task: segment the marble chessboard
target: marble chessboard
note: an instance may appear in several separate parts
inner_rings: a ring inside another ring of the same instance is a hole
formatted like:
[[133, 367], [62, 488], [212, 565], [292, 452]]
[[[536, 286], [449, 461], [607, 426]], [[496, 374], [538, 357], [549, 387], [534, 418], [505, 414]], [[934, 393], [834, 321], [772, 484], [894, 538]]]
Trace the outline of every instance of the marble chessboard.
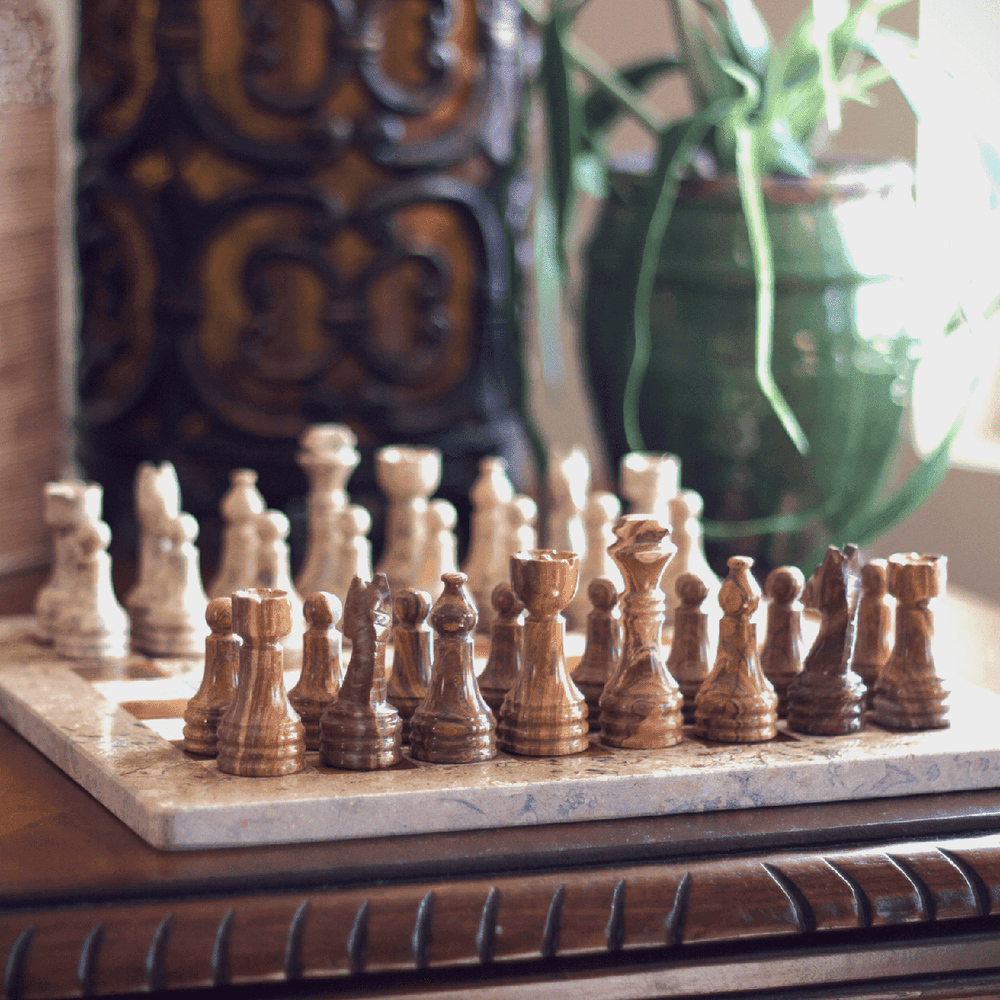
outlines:
[[[386, 771], [356, 772], [323, 767], [310, 752], [306, 771], [280, 778], [242, 778], [218, 772], [213, 759], [191, 757], [179, 748], [184, 704], [200, 683], [202, 664], [196, 660], [132, 658], [115, 663], [62, 660], [32, 638], [32, 617], [0, 618], [0, 716], [150, 844], [167, 850], [346, 839], [385, 835], [493, 828], [882, 797], [1000, 787], [1000, 740], [994, 723], [1000, 713], [1000, 696], [954, 680], [950, 729], [911, 733], [889, 732], [869, 723], [856, 735], [835, 737], [801, 736], [781, 728], [775, 741], [742, 745], [713, 743], [693, 737], [687, 727], [682, 743], [664, 750], [622, 750], [603, 747], [592, 732], [588, 750], [571, 756], [534, 759], [502, 753], [485, 763], [438, 766], [409, 759]], [[572, 669], [582, 651], [583, 637], [572, 633], [567, 640], [567, 665]], [[488, 648], [477, 645], [477, 670], [484, 666]], [[285, 681], [290, 688], [296, 673], [289, 671]]]

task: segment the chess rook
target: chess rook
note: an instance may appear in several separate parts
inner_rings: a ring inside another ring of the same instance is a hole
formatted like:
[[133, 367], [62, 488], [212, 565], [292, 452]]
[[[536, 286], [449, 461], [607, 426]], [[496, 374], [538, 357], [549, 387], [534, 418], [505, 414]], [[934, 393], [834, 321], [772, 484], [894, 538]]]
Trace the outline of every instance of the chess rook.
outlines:
[[583, 696], [572, 682], [566, 670], [564, 650], [565, 622], [560, 612], [571, 600], [578, 582], [579, 558], [576, 553], [550, 550], [533, 550], [510, 557], [511, 587], [526, 609], [521, 672], [502, 703], [497, 731], [499, 746], [508, 752], [532, 756], [558, 756], [584, 751], [588, 745], [587, 707]]
[[767, 611], [765, 636], [760, 649], [760, 660], [763, 671], [778, 695], [778, 716], [783, 719], [787, 712], [787, 689], [790, 683], [802, 670], [803, 643], [801, 627], [802, 605], [798, 599], [804, 587], [804, 576], [797, 567], [783, 566], [771, 571], [765, 583], [765, 594], [770, 600]]
[[431, 666], [433, 633], [426, 620], [431, 608], [430, 595], [425, 591], [414, 588], [406, 588], [396, 594], [393, 600], [394, 621], [393, 632], [393, 665], [387, 688], [387, 700], [398, 712], [402, 721], [402, 738], [405, 743], [409, 738], [410, 719], [426, 695], [431, 676]]
[[205, 662], [202, 682], [196, 694], [189, 700], [184, 712], [183, 749], [191, 753], [215, 757], [218, 752], [218, 727], [222, 717], [235, 700], [237, 690], [240, 638], [234, 634], [232, 624], [232, 603], [230, 597], [219, 597], [209, 602], [206, 612], [206, 621], [211, 631], [205, 642]]
[[318, 750], [320, 742], [320, 720], [323, 713], [336, 698], [343, 677], [342, 660], [342, 637], [336, 626], [341, 619], [342, 607], [339, 598], [329, 592], [317, 591], [306, 599], [303, 607], [304, 619], [307, 627], [303, 637], [301, 674], [298, 681], [288, 694], [289, 701], [299, 716], [303, 726], [306, 750]]
[[283, 650], [281, 639], [291, 630], [291, 606], [284, 592], [264, 587], [235, 592], [232, 596], [232, 627], [242, 640], [239, 651], [239, 672], [236, 698], [219, 723], [217, 765], [220, 771], [247, 777], [274, 777], [298, 772], [305, 767], [304, 731], [300, 720], [288, 701], [283, 682]]
[[617, 612], [618, 594], [616, 586], [610, 579], [599, 577], [590, 581], [587, 589], [591, 608], [586, 621], [584, 653], [571, 675], [574, 683], [584, 696], [588, 709], [588, 723], [591, 730], [599, 730], [599, 700], [607, 682], [618, 664], [621, 650], [621, 624]]
[[675, 580], [675, 592], [677, 599], [672, 643], [666, 665], [668, 670], [677, 682], [683, 697], [683, 711], [686, 722], [693, 721], [696, 697], [710, 670], [709, 615], [701, 609], [709, 594], [709, 589], [700, 577], [693, 573], [685, 573]]
[[494, 717], [479, 690], [474, 671], [474, 640], [472, 635], [478, 613], [465, 586], [466, 578], [461, 572], [444, 575], [444, 590], [432, 609], [430, 619], [434, 632], [434, 651], [432, 675], [426, 696], [413, 714], [410, 727], [410, 752], [414, 759], [443, 764], [464, 763], [491, 759], [497, 752]]
[[508, 583], [500, 583], [494, 587], [491, 597], [493, 619], [490, 635], [490, 651], [485, 667], [478, 679], [480, 692], [492, 711], [497, 714], [505, 696], [514, 683], [520, 671], [523, 630], [520, 617], [524, 609]]
[[877, 681], [888, 662], [892, 652], [892, 609], [887, 598], [888, 581], [887, 576], [888, 565], [885, 559], [871, 559], [861, 570], [862, 595], [859, 603], [855, 649], [853, 668], [865, 683], [867, 691], [867, 707], [872, 708]]
[[256, 584], [259, 539], [256, 519], [265, 509], [264, 499], [256, 488], [257, 473], [248, 469], [235, 469], [230, 472], [230, 487], [222, 498], [220, 510], [224, 524], [218, 570], [207, 591], [209, 598], [228, 597], [238, 590], [253, 588]]

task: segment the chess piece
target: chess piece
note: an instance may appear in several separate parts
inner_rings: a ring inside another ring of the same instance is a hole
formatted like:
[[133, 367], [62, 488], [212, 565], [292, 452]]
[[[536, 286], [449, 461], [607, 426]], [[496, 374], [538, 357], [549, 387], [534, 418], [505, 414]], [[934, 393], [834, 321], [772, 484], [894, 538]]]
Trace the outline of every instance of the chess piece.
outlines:
[[498, 713], [504, 698], [518, 676], [521, 666], [521, 648], [523, 640], [523, 628], [520, 617], [524, 609], [508, 583], [499, 583], [494, 587], [491, 597], [493, 619], [490, 635], [490, 651], [485, 667], [478, 679], [481, 694], [493, 712]]
[[586, 539], [583, 520], [583, 511], [586, 505], [590, 484], [590, 468], [586, 453], [578, 446], [568, 452], [551, 454], [549, 461], [547, 483], [550, 502], [546, 522], [546, 545], [549, 549], [574, 551], [582, 558], [586, 551]]
[[66, 593], [53, 627], [54, 651], [60, 656], [72, 659], [122, 658], [129, 652], [130, 624], [127, 614], [118, 602], [113, 589], [111, 574], [111, 560], [106, 550], [111, 538], [110, 530], [105, 522], [92, 516], [85, 516], [78, 524], [69, 542], [67, 556]]
[[621, 505], [617, 497], [611, 493], [598, 491], [590, 494], [583, 511], [583, 521], [586, 540], [580, 568], [580, 583], [575, 596], [566, 610], [567, 627], [571, 630], [583, 628], [590, 612], [589, 585], [594, 579], [603, 578], [611, 581], [618, 593], [625, 587], [620, 572], [607, 550], [616, 542], [613, 529], [621, 514]]
[[566, 669], [564, 652], [565, 622], [560, 612], [571, 600], [578, 581], [579, 559], [576, 553], [550, 550], [533, 550], [510, 557], [511, 586], [520, 602], [526, 607], [521, 672], [502, 703], [497, 731], [499, 746], [508, 752], [532, 756], [558, 756], [584, 751], [588, 745], [587, 707], [583, 696], [571, 681]]
[[438, 486], [441, 476], [441, 454], [437, 449], [397, 446], [378, 449], [375, 458], [376, 480], [389, 501], [386, 523], [384, 552], [376, 571], [385, 574], [392, 591], [414, 585], [426, 536], [427, 499]]
[[892, 609], [887, 598], [887, 562], [883, 559], [871, 559], [861, 570], [862, 595], [859, 603], [855, 649], [853, 668], [865, 683], [867, 691], [866, 706], [872, 709], [877, 681], [889, 660], [892, 650]]
[[183, 749], [191, 753], [215, 757], [218, 752], [218, 727], [222, 717], [235, 700], [237, 690], [239, 655], [241, 639], [233, 633], [231, 597], [221, 597], [210, 600], [206, 612], [206, 621], [211, 631], [205, 642], [205, 662], [202, 682], [196, 694], [189, 700], [184, 712]]
[[469, 493], [472, 509], [470, 527], [470, 541], [466, 560], [462, 568], [468, 579], [467, 585], [480, 612], [478, 623], [478, 631], [489, 632], [490, 614], [483, 611], [490, 607], [490, 596], [494, 585], [508, 578], [509, 545], [508, 507], [514, 495], [512, 486], [505, 472], [503, 459], [487, 456], [479, 460], [479, 473]]
[[222, 498], [220, 510], [224, 523], [218, 572], [207, 589], [209, 598], [228, 597], [238, 590], [251, 588], [256, 585], [257, 561], [259, 542], [257, 518], [265, 509], [264, 499], [256, 488], [257, 473], [248, 469], [235, 469], [230, 472], [230, 487]]
[[179, 657], [200, 655], [207, 633], [205, 614], [208, 600], [201, 583], [199, 553], [194, 544], [199, 528], [196, 520], [191, 514], [181, 513], [163, 526], [163, 548], [159, 555], [158, 589], [156, 598], [148, 607], [135, 628], [134, 641], [137, 648], [151, 656]]
[[286, 668], [299, 662], [302, 653], [304, 629], [303, 602], [294, 586], [291, 576], [289, 550], [287, 539], [290, 528], [288, 518], [280, 511], [266, 510], [257, 517], [258, 543], [258, 554], [256, 580], [257, 587], [280, 590], [285, 593], [291, 608], [291, 627], [281, 640], [285, 658]]
[[860, 596], [860, 570], [856, 545], [845, 545], [843, 552], [830, 545], [819, 571], [817, 587], [818, 606], [822, 616], [819, 632], [804, 662], [802, 672], [792, 679], [787, 689], [787, 722], [790, 730], [819, 735], [842, 735], [860, 730], [866, 698], [865, 682], [851, 669], [854, 649], [857, 609]]
[[644, 513], [657, 518], [664, 524], [670, 524], [669, 500], [678, 494], [680, 483], [680, 459], [673, 454], [645, 452], [630, 452], [622, 458], [620, 468], [620, 480], [621, 494], [630, 502], [630, 513]]
[[318, 750], [320, 742], [320, 719], [326, 708], [335, 700], [343, 678], [342, 659], [342, 636], [336, 627], [341, 618], [342, 606], [339, 598], [328, 592], [318, 591], [311, 594], [304, 602], [303, 611], [306, 628], [303, 637], [301, 674], [296, 684], [288, 693], [288, 700], [302, 721], [306, 750]]
[[281, 639], [291, 629], [291, 606], [284, 592], [266, 587], [234, 592], [232, 596], [232, 620], [234, 632], [241, 638], [236, 699], [219, 721], [216, 760], [219, 771], [247, 777], [266, 777], [286, 775], [300, 771], [305, 767], [304, 727], [286, 697], [283, 678], [283, 650]]
[[744, 556], [733, 556], [728, 559], [729, 572], [720, 589], [719, 602], [724, 615], [719, 624], [719, 639], [715, 665], [698, 692], [695, 702], [695, 735], [720, 742], [745, 743], [766, 741], [775, 738], [777, 719], [777, 696], [761, 670], [758, 654], [755, 623], [751, 619], [760, 602], [760, 590], [750, 572], [754, 560]]
[[308, 511], [308, 539], [306, 555], [295, 584], [300, 595], [323, 591], [335, 592], [331, 585], [337, 582], [337, 566], [341, 545], [340, 536], [341, 514], [348, 502], [346, 484], [360, 460], [356, 436], [347, 426], [339, 424], [316, 424], [307, 428], [300, 437], [301, 449], [296, 459], [309, 478]]
[[427, 504], [423, 550], [417, 569], [415, 586], [429, 593], [432, 602], [436, 601], [444, 589], [443, 574], [457, 572], [457, 540], [454, 533], [457, 523], [457, 513], [454, 506], [445, 499], [434, 499]]
[[945, 593], [947, 560], [945, 556], [907, 553], [892, 555], [888, 561], [888, 588], [896, 602], [895, 644], [892, 653], [876, 684], [873, 702], [874, 721], [883, 726], [907, 730], [948, 728], [949, 691], [938, 674], [934, 654], [934, 599]]
[[50, 578], [37, 594], [34, 607], [36, 618], [36, 636], [41, 642], [52, 643], [54, 636], [54, 627], [69, 592], [68, 588], [72, 572], [71, 566], [72, 536], [83, 519], [101, 520], [102, 489], [99, 485], [75, 480], [46, 483], [44, 490], [44, 518], [53, 535], [53, 566]]
[[474, 672], [474, 642], [472, 634], [478, 613], [465, 586], [466, 576], [460, 573], [447, 573], [444, 578], [444, 590], [432, 609], [430, 618], [434, 631], [434, 654], [432, 675], [426, 696], [412, 716], [410, 728], [410, 753], [413, 758], [435, 763], [464, 763], [491, 759], [497, 752], [494, 717], [480, 692]]
[[426, 694], [431, 677], [432, 631], [426, 620], [431, 607], [430, 597], [426, 591], [413, 588], [406, 588], [396, 594], [393, 601], [394, 620], [393, 633], [393, 665], [387, 688], [387, 700], [398, 712], [402, 721], [402, 741], [408, 741], [410, 719]]
[[669, 539], [669, 529], [658, 520], [643, 514], [630, 514], [619, 519], [614, 530], [617, 539], [610, 551], [626, 582], [621, 604], [622, 628], [622, 649], [618, 662], [599, 699], [601, 742], [607, 745], [643, 749], [655, 749], [676, 745], [682, 738], [682, 696], [677, 683], [664, 666], [661, 645], [664, 598], [659, 582], [675, 548]]
[[765, 594], [770, 600], [767, 611], [765, 636], [760, 649], [760, 660], [762, 669], [778, 696], [778, 716], [783, 719], [787, 712], [787, 689], [789, 684], [802, 670], [803, 641], [801, 628], [802, 606], [798, 599], [804, 587], [804, 576], [798, 568], [791, 566], [781, 566], [771, 571], [765, 582]]
[[591, 580], [588, 586], [588, 596], [592, 607], [586, 619], [586, 642], [583, 655], [571, 676], [574, 683], [584, 696], [588, 709], [588, 723], [591, 730], [599, 729], [600, 706], [599, 699], [620, 658], [621, 646], [620, 620], [617, 614], [618, 592], [614, 583], [607, 578], [599, 577]]
[[537, 537], [536, 524], [538, 512], [536, 502], [526, 495], [516, 495], [505, 506], [507, 521], [507, 533], [495, 554], [491, 571], [496, 574], [488, 591], [491, 599], [480, 608], [478, 630], [487, 632], [491, 631], [494, 618], [494, 610], [492, 604], [492, 593], [500, 583], [509, 584], [509, 561], [511, 556], [522, 551], [531, 551], [537, 548]]
[[401, 740], [402, 725], [398, 711], [387, 702], [386, 644], [392, 619], [389, 584], [384, 574], [377, 573], [372, 583], [356, 578], [352, 582], [344, 606], [344, 634], [352, 643], [352, 653], [337, 699], [324, 713], [321, 720], [320, 761], [327, 766], [355, 770], [372, 770], [391, 767], [402, 759]]
[[716, 601], [720, 584], [705, 558], [700, 518], [704, 507], [701, 496], [693, 490], [681, 490], [668, 501], [669, 521], [671, 528], [671, 538], [677, 549], [676, 555], [667, 566], [661, 585], [666, 595], [665, 625], [673, 626], [678, 597], [676, 587], [677, 578], [686, 573], [693, 573], [705, 583], [710, 598]]
[[709, 615], [701, 609], [709, 594], [708, 588], [700, 577], [693, 573], [685, 573], [675, 580], [675, 592], [677, 599], [672, 642], [666, 665], [668, 670], [677, 682], [683, 697], [683, 710], [686, 722], [693, 722], [697, 694], [710, 671]]
[[339, 527], [339, 551], [330, 590], [344, 600], [355, 575], [364, 581], [371, 581], [373, 576], [371, 553], [371, 544], [367, 536], [371, 526], [371, 516], [363, 506], [349, 504], [341, 511], [338, 523]]

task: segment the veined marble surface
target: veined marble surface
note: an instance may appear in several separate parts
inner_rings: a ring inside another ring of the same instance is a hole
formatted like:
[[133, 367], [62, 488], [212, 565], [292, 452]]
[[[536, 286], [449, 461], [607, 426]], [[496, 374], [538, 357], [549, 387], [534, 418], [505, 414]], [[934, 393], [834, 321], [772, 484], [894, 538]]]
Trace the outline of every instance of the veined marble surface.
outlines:
[[[871, 726], [851, 737], [807, 737], [781, 731], [774, 742], [746, 745], [711, 744], [688, 735], [678, 746], [656, 751], [617, 750], [600, 746], [592, 734], [589, 750], [571, 757], [531, 759], [502, 754], [487, 763], [437, 766], [408, 759], [386, 772], [350, 772], [320, 766], [311, 752], [305, 772], [280, 778], [242, 778], [218, 772], [214, 760], [189, 756], [158, 733], [177, 723], [175, 709], [200, 683], [200, 665], [189, 661], [133, 660], [132, 678], [86, 679], [90, 666], [61, 660], [31, 639], [31, 617], [0, 619], [0, 716], [151, 844], [164, 850], [320, 840], [642, 816], [1000, 787], [1000, 738], [996, 731], [1000, 697], [955, 680], [950, 729], [903, 734]], [[148, 720], [144, 722], [118, 705], [122, 701]]]

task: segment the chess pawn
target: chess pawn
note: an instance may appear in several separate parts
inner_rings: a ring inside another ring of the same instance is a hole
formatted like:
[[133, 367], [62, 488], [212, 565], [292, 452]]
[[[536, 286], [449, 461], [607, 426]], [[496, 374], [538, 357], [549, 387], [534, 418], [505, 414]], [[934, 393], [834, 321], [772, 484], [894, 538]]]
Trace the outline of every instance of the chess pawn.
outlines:
[[586, 454], [579, 446], [566, 453], [554, 453], [550, 458], [547, 483], [550, 502], [546, 524], [546, 545], [549, 549], [575, 551], [582, 559], [586, 551], [586, 539], [583, 520], [583, 511], [586, 505], [590, 484], [590, 468]]
[[457, 523], [457, 513], [455, 507], [445, 499], [434, 499], [427, 504], [425, 527], [426, 531], [422, 556], [419, 562], [415, 586], [429, 593], [432, 603], [444, 591], [443, 574], [457, 572], [457, 540], [454, 533]]
[[220, 597], [209, 601], [205, 618], [211, 632], [205, 640], [205, 665], [201, 684], [195, 695], [189, 700], [184, 712], [183, 749], [191, 753], [215, 757], [218, 752], [218, 727], [221, 719], [235, 699], [237, 690], [240, 638], [234, 634], [232, 620], [232, 602], [230, 597]]
[[300, 438], [301, 449], [296, 459], [309, 478], [308, 511], [308, 539], [306, 556], [295, 583], [299, 594], [310, 594], [321, 591], [332, 591], [331, 584], [337, 582], [337, 562], [340, 546], [339, 534], [342, 511], [348, 502], [346, 484], [360, 460], [356, 436], [347, 426], [339, 424], [316, 424], [307, 428]]
[[367, 509], [359, 505], [347, 505], [342, 511], [338, 522], [339, 530], [339, 553], [336, 563], [336, 571], [331, 582], [331, 591], [344, 599], [355, 576], [365, 581], [371, 581], [373, 575], [371, 553], [371, 544], [367, 536], [371, 526], [371, 517]]
[[434, 632], [434, 653], [432, 675], [426, 696], [413, 714], [410, 726], [410, 753], [413, 758], [434, 763], [462, 763], [489, 760], [497, 754], [495, 719], [478, 687], [474, 671], [474, 642], [472, 634], [478, 613], [465, 586], [466, 576], [460, 573], [449, 573], [444, 576], [444, 590], [432, 609], [430, 619]]
[[304, 625], [303, 602], [295, 588], [291, 577], [289, 550], [287, 539], [290, 528], [288, 518], [280, 511], [266, 510], [257, 517], [258, 551], [256, 581], [257, 587], [284, 591], [291, 608], [291, 628], [283, 636], [281, 643], [284, 651], [286, 666], [293, 665], [300, 660], [303, 646]]
[[588, 709], [588, 723], [591, 730], [600, 729], [599, 717], [600, 713], [599, 699], [620, 658], [621, 646], [620, 620], [617, 614], [618, 592], [614, 583], [607, 578], [599, 577], [591, 580], [588, 586], [588, 597], [592, 607], [586, 619], [586, 642], [583, 655], [571, 675], [574, 683], [584, 696]]
[[601, 742], [607, 745], [643, 749], [665, 748], [682, 740], [682, 696], [677, 683], [664, 666], [661, 644], [664, 598], [659, 582], [675, 548], [669, 539], [669, 529], [658, 520], [643, 514], [630, 514], [619, 519], [614, 530], [617, 540], [610, 550], [624, 578], [625, 588], [621, 603], [622, 629], [622, 650], [618, 662], [599, 699]]
[[73, 534], [81, 522], [86, 519], [97, 521], [101, 519], [102, 489], [99, 485], [74, 480], [46, 483], [44, 490], [44, 520], [53, 532], [53, 566], [51, 576], [36, 597], [34, 608], [36, 619], [36, 635], [40, 642], [51, 643], [54, 637], [54, 627], [68, 594], [72, 571], [70, 566]]
[[755, 623], [751, 619], [760, 602], [760, 590], [750, 572], [754, 560], [744, 556], [733, 556], [728, 559], [729, 573], [720, 588], [719, 601], [723, 614], [719, 627], [719, 640], [715, 665], [698, 692], [695, 702], [695, 735], [720, 742], [745, 743], [766, 741], [775, 738], [777, 719], [777, 696], [761, 670], [758, 654]]
[[537, 505], [531, 498], [523, 495], [515, 495], [505, 506], [507, 535], [501, 538], [495, 552], [495, 557], [491, 571], [495, 574], [487, 591], [489, 598], [484, 605], [476, 605], [480, 609], [477, 630], [481, 632], [490, 632], [494, 621], [494, 610], [492, 604], [492, 592], [500, 583], [509, 583], [509, 557], [520, 551], [531, 551], [537, 547], [537, 534], [535, 526], [537, 518]]
[[402, 726], [399, 714], [387, 701], [386, 643], [392, 619], [389, 584], [384, 574], [378, 573], [372, 582], [353, 580], [344, 605], [344, 633], [352, 643], [352, 653], [337, 699], [324, 713], [321, 720], [320, 761], [327, 766], [355, 770], [373, 770], [391, 767], [402, 759], [401, 738]]
[[378, 449], [375, 458], [376, 480], [389, 501], [386, 523], [384, 552], [376, 571], [385, 575], [393, 591], [412, 585], [415, 580], [426, 537], [426, 516], [428, 500], [441, 480], [441, 454], [437, 449], [397, 446]]
[[560, 613], [570, 601], [578, 584], [579, 555], [567, 551], [533, 550], [510, 557], [511, 587], [528, 612], [524, 630], [521, 672], [502, 703], [497, 731], [499, 746], [508, 752], [532, 756], [558, 756], [584, 751], [588, 745], [587, 707], [583, 696], [572, 682], [566, 670], [564, 651], [565, 621]]
[[854, 649], [857, 610], [860, 594], [860, 572], [856, 545], [845, 545], [843, 552], [829, 545], [818, 575], [817, 598], [822, 618], [818, 634], [804, 662], [802, 672], [792, 679], [787, 689], [787, 722], [790, 730], [817, 735], [842, 735], [860, 730], [866, 698], [865, 682], [851, 669]]
[[409, 739], [410, 719], [426, 695], [431, 676], [432, 631], [426, 620], [431, 607], [430, 595], [425, 591], [413, 588], [406, 588], [396, 594], [393, 603], [394, 616], [393, 639], [393, 665], [387, 688], [387, 700], [398, 712], [402, 721], [402, 738], [404, 742]]
[[803, 644], [801, 626], [803, 607], [798, 599], [804, 587], [804, 576], [798, 568], [791, 566], [782, 566], [771, 571], [765, 582], [765, 593], [770, 600], [767, 611], [765, 636], [760, 649], [761, 668], [778, 695], [778, 718], [784, 718], [787, 712], [787, 690], [790, 683], [802, 670]]
[[230, 472], [230, 487], [222, 498], [220, 509], [224, 523], [219, 568], [208, 589], [209, 598], [228, 597], [238, 590], [252, 588], [256, 583], [259, 540], [257, 519], [265, 508], [264, 500], [256, 487], [257, 473], [248, 469], [235, 469]]
[[611, 581], [618, 593], [625, 587], [620, 572], [607, 550], [615, 541], [613, 529], [621, 514], [621, 505], [617, 497], [611, 493], [598, 491], [590, 494], [583, 511], [583, 521], [586, 540], [584, 554], [581, 559], [580, 582], [577, 592], [564, 614], [567, 620], [567, 627], [571, 630], [583, 628], [590, 612], [589, 585], [594, 579], [603, 578]]
[[865, 683], [867, 691], [867, 707], [872, 708], [877, 681], [889, 660], [892, 650], [892, 609], [887, 598], [887, 562], [883, 559], [871, 559], [861, 570], [862, 595], [859, 603], [855, 649], [853, 668]]
[[304, 619], [307, 626], [303, 638], [301, 674], [297, 683], [288, 693], [288, 699], [302, 722], [306, 749], [318, 751], [320, 742], [320, 720], [324, 711], [336, 698], [343, 676], [341, 661], [342, 649], [342, 637], [336, 626], [341, 618], [342, 606], [338, 596], [318, 590], [306, 599], [303, 606]]
[[908, 553], [892, 555], [888, 561], [888, 589], [896, 601], [895, 644], [891, 655], [876, 684], [874, 700], [874, 721], [883, 726], [908, 730], [948, 728], [949, 693], [937, 671], [933, 651], [934, 623], [933, 600], [944, 593], [946, 582], [946, 556]]
[[710, 596], [717, 600], [719, 581], [711, 569], [705, 557], [700, 519], [703, 509], [702, 497], [694, 490], [680, 490], [668, 503], [671, 538], [677, 549], [676, 554], [667, 567], [662, 582], [662, 587], [666, 594], [665, 625], [673, 626], [678, 597], [676, 587], [677, 578], [686, 573], [695, 573], [706, 585]]
[[621, 493], [630, 503], [630, 513], [643, 513], [655, 517], [665, 524], [670, 524], [669, 500], [677, 494], [680, 486], [680, 459], [673, 454], [645, 452], [630, 452], [622, 458], [620, 468]]
[[696, 697], [710, 670], [709, 615], [701, 609], [709, 594], [708, 588], [700, 577], [693, 573], [685, 573], [675, 580], [675, 592], [677, 599], [672, 643], [666, 665], [668, 670], [677, 682], [683, 697], [683, 712], [687, 722], [693, 722]]
[[305, 767], [304, 729], [285, 692], [283, 677], [284, 662], [281, 640], [291, 629], [291, 606], [284, 592], [266, 587], [234, 592], [232, 596], [232, 627], [241, 639], [236, 699], [219, 722], [217, 766], [220, 771], [247, 777], [266, 777], [286, 775], [300, 771]]
[[480, 692], [492, 711], [498, 713], [503, 700], [517, 678], [521, 667], [521, 648], [523, 640], [523, 628], [520, 617], [524, 609], [508, 583], [499, 583], [494, 587], [491, 597], [493, 618], [490, 635], [490, 652], [484, 669], [478, 679]]
[[86, 516], [74, 530], [69, 547], [66, 597], [53, 626], [53, 641], [56, 654], [70, 659], [119, 658], [126, 656], [129, 650], [130, 627], [128, 616], [116, 599], [111, 579], [111, 560], [106, 550], [111, 538], [110, 530], [106, 522]]

